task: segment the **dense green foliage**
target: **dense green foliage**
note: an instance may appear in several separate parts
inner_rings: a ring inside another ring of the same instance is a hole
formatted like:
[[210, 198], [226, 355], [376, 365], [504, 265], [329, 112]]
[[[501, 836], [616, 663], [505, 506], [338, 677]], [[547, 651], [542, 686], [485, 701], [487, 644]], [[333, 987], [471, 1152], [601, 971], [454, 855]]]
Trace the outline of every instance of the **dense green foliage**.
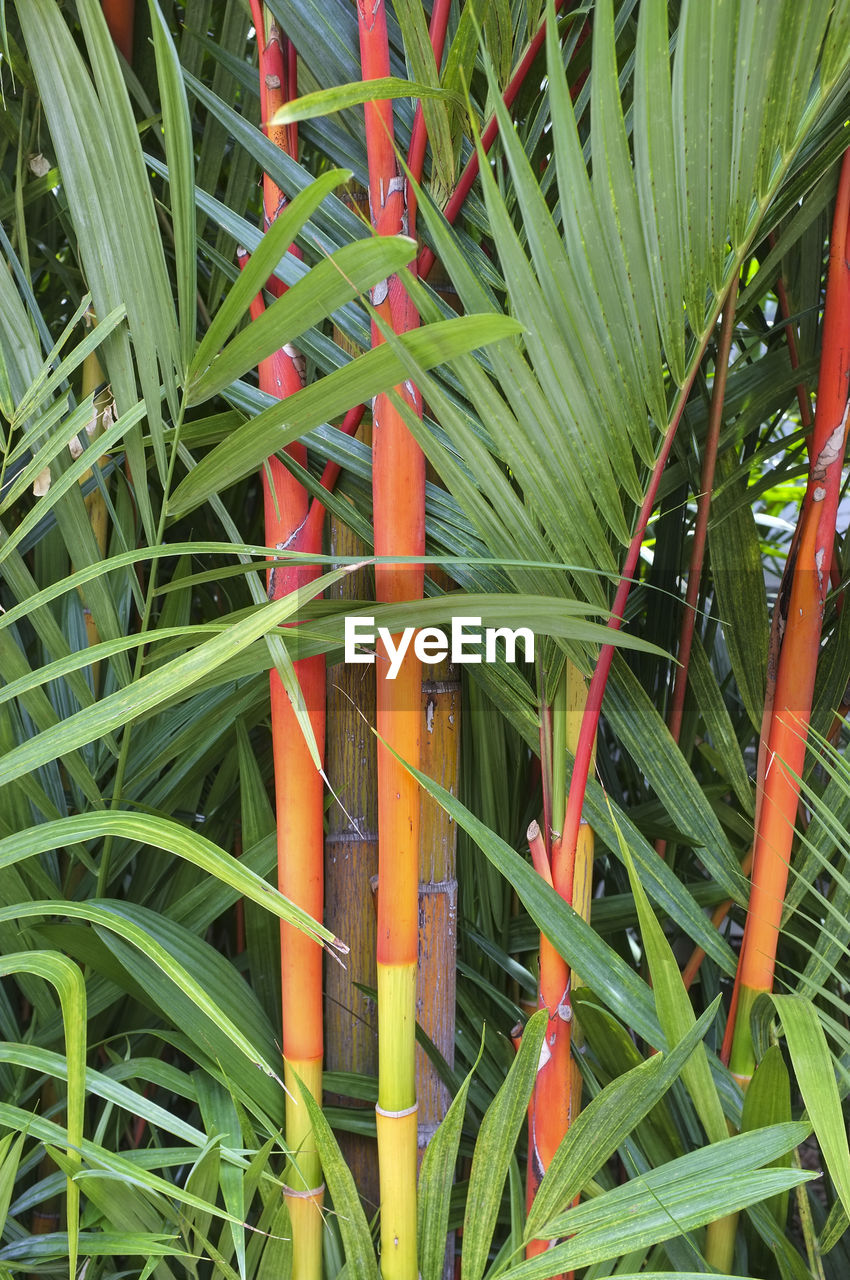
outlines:
[[[328, 458], [344, 466], [329, 507], [370, 544], [370, 451], [334, 426], [350, 406], [413, 377], [428, 408], [416, 431], [436, 478], [427, 491], [428, 553], [493, 622], [530, 625], [541, 639], [536, 669], [480, 666], [465, 683], [460, 796], [423, 780], [459, 825], [460, 919], [456, 1064], [442, 1069], [456, 1099], [420, 1178], [420, 1264], [425, 1280], [440, 1276], [446, 1230], [463, 1226], [462, 1278], [705, 1274], [705, 1224], [739, 1212], [734, 1275], [839, 1280], [850, 1271], [850, 1154], [847, 1147], [850, 774], [845, 757], [850, 620], [837, 590], [828, 605], [775, 989], [752, 1013], [760, 1064], [747, 1098], [718, 1058], [744, 918], [771, 607], [807, 471], [802, 412], [817, 379], [828, 223], [850, 112], [850, 4], [845, 0], [605, 0], [549, 21], [546, 44], [509, 113], [499, 100], [546, 8], [532, 1], [456, 4], [441, 72], [423, 51], [421, 7], [397, 0], [391, 30], [395, 75], [450, 93], [427, 98], [431, 138], [417, 229], [446, 267], [465, 316], [411, 278], [424, 327], [355, 358], [339, 342], [370, 345], [366, 290], [410, 259], [409, 243], [377, 239], [340, 196], [367, 175], [360, 98], [337, 89], [360, 81], [354, 8], [345, 0], [268, 0], [298, 51], [301, 92], [329, 91], [300, 127], [300, 164], [280, 153], [258, 128], [256, 53], [247, 4], [201, 0], [138, 7], [133, 67], [117, 56], [97, 0], [22, 0], [2, 7], [0, 143], [0, 986], [0, 1272], [88, 1277], [287, 1277], [276, 919], [294, 911], [275, 890], [267, 670], [274, 665], [291, 688], [292, 657], [318, 651], [341, 659], [342, 612], [319, 595], [340, 569], [294, 599], [266, 602], [260, 465], [306, 433], [311, 489]], [[540, 808], [539, 721], [568, 657], [589, 676], [653, 463], [680, 396], [688, 398], [644, 546], [606, 696], [586, 815], [598, 835], [591, 924], [567, 909], [519, 851]], [[532, 1018], [516, 1055], [509, 1034], [534, 1001], [540, 928], [580, 974], [584, 1110], [551, 1168], [526, 1226], [522, 1130], [543, 1028]], [[724, 299], [741, 276], [687, 701], [678, 746], [666, 728]], [[371, 1231], [328, 1123], [314, 1116], [330, 1200], [324, 1253], [327, 1277], [376, 1275]], [[295, 338], [307, 359], [307, 389], [278, 403], [256, 388], [257, 361]], [[494, 110], [502, 133], [454, 229], [439, 212]], [[451, 609], [432, 580], [425, 605], [371, 610], [381, 622], [445, 621]], [[272, 269], [291, 287], [267, 322], [246, 323], [250, 296]], [[293, 199], [260, 249], [262, 165]], [[337, 1130], [374, 1131], [371, 1114], [334, 1105], [326, 1114]], [[329, 1080], [334, 1093], [374, 1102], [373, 1078]], [[677, 974], [695, 945], [707, 952], [688, 1001]], [[398, 144], [407, 147], [414, 109], [408, 97], [395, 101]], [[561, 1240], [551, 1254], [523, 1263], [525, 1240]], [[255, 275], [238, 283], [237, 244], [255, 253]], [[842, 514], [837, 559], [842, 584], [850, 571]], [[732, 911], [719, 929], [710, 911], [729, 898]], [[298, 612], [298, 637], [280, 626]]]

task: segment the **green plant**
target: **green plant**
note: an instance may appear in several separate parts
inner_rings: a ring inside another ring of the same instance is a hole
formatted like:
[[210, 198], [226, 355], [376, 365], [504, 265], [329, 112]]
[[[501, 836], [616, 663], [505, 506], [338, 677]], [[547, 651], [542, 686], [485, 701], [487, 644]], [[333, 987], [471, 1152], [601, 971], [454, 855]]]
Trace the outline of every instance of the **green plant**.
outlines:
[[[810, 634], [801, 657], [792, 618], [779, 657], [812, 692], [808, 743], [789, 735], [783, 673], [774, 687], [765, 566], [802, 564], [814, 506], [809, 492], [791, 551], [775, 517], [795, 524], [803, 476], [842, 417], [846, 397], [824, 300], [826, 239], [840, 262], [844, 195], [830, 215], [846, 141], [849, 7], [844, 0], [432, 5], [398, 0], [358, 54], [358, 13], [343, 0], [272, 0], [261, 14], [266, 62], [273, 26], [297, 48], [300, 97], [270, 122], [243, 4], [139, 7], [128, 69], [94, 0], [27, 0], [2, 12], [0, 408], [4, 417], [0, 482], [0, 943], [8, 972], [0, 1002], [0, 1201], [6, 1220], [0, 1267], [60, 1275], [84, 1259], [87, 1276], [317, 1276], [317, 1249], [305, 1264], [285, 1187], [298, 1169], [310, 1194], [324, 1171], [324, 1274], [442, 1276], [447, 1235], [457, 1230], [462, 1280], [492, 1275], [841, 1277], [847, 1269], [847, 856], [845, 540], [802, 616]], [[394, 1113], [412, 1106], [413, 1039], [392, 1044], [397, 1022], [411, 1024], [418, 784], [461, 829], [456, 1066], [432, 1056], [455, 1098], [413, 1182], [415, 1123], [384, 1116], [381, 1250], [330, 1128], [374, 1131], [367, 1110], [320, 1105], [316, 980], [284, 962], [284, 1040], [279, 1036], [279, 922], [303, 930], [309, 955], [340, 951], [333, 936], [269, 885], [278, 855], [269, 789], [277, 765], [279, 817], [316, 823], [321, 734], [302, 673], [341, 655], [343, 612], [370, 614], [392, 634], [470, 614], [537, 633], [534, 673], [501, 661], [468, 671], [460, 796], [423, 775], [416, 747], [420, 672], [410, 664], [406, 692], [385, 690], [379, 728], [384, 792], [405, 795], [401, 835], [386, 821], [377, 904], [389, 962], [403, 962], [406, 1015], [383, 999], [382, 1077], [335, 1073], [328, 1089]], [[747, 1096], [722, 1061], [731, 985], [757, 934], [747, 880], [754, 834], [759, 882], [772, 778], [784, 787], [782, 913], [774, 912], [776, 989], [740, 969], [752, 997], [738, 1002]], [[321, 557], [316, 513], [301, 558], [271, 552], [324, 506], [377, 552], [378, 603], [320, 598], [353, 568]], [[372, 396], [419, 478], [378, 461], [347, 432]], [[378, 237], [336, 194], [350, 173], [390, 197]], [[308, 384], [277, 398], [281, 343], [298, 341]], [[836, 446], [820, 566], [829, 558], [844, 452]], [[426, 283], [436, 255], [457, 289], [461, 318]], [[821, 389], [813, 441], [808, 387], [817, 371], [838, 386], [835, 406]], [[527, 1108], [542, 1139], [523, 1190]], [[823, 1188], [801, 1164], [810, 1133], [827, 1172]], [[315, 1032], [303, 1054], [290, 1041], [293, 1005]], [[402, 237], [405, 182], [422, 248]], [[100, 542], [86, 499], [96, 492], [108, 536]], [[593, 897], [580, 859], [593, 831]], [[271, 457], [267, 524], [258, 478]], [[281, 1047], [295, 1099], [285, 1117]], [[66, 1219], [37, 1232], [58, 1203]]]

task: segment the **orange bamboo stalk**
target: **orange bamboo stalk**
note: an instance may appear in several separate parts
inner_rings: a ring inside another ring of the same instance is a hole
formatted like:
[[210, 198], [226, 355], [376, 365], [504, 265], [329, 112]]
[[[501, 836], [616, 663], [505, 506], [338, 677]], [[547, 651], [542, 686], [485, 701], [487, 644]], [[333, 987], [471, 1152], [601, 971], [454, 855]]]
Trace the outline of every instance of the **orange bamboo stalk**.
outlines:
[[[417, 1114], [415, 1078], [415, 1015], [418, 925], [419, 798], [417, 784], [383, 744], [388, 744], [405, 760], [418, 767], [420, 755], [421, 664], [409, 655], [394, 682], [386, 679], [387, 653], [378, 645], [377, 672], [379, 878], [377, 941], [379, 1049], [379, 1092], [377, 1118], [381, 1203], [381, 1267], [384, 1280], [417, 1280], [416, 1215]], [[396, 408], [384, 394], [375, 401], [373, 433], [373, 518], [376, 555], [420, 556], [424, 554], [424, 458]], [[370, 212], [373, 227], [380, 236], [407, 231], [406, 185], [395, 159], [391, 101], [365, 103], [364, 110], [368, 160]], [[358, 0], [358, 27], [363, 81], [388, 76], [390, 67], [384, 0]], [[377, 564], [375, 593], [381, 603], [421, 598], [424, 584], [423, 564]], [[397, 334], [415, 327], [419, 317], [396, 276], [372, 289], [372, 304]], [[408, 382], [397, 390], [418, 413], [422, 402], [415, 388]], [[372, 324], [373, 347], [383, 340], [377, 325]]]
[[832, 552], [848, 421], [848, 380], [850, 373], [850, 264], [846, 259], [850, 214], [850, 150], [846, 151], [842, 166], [831, 236], [821, 360], [808, 485], [802, 507], [798, 530], [786, 569], [777, 606], [785, 616], [767, 742], [767, 762], [756, 827], [750, 901], [736, 979], [734, 1017], [730, 1014], [731, 1042], [730, 1066], [743, 1085], [747, 1084], [755, 1067], [749, 1015], [758, 994], [771, 991], [799, 794], [799, 780], [804, 768], [809, 722]]
[[527, 838], [533, 865], [535, 869], [542, 877], [550, 887], [554, 887], [553, 883], [550, 863], [538, 822], [534, 820], [528, 827]]
[[[529, 1110], [529, 1134], [526, 1197], [529, 1210], [545, 1172], [580, 1109], [582, 1081], [571, 1061], [572, 1042], [583, 1043], [580, 1028], [573, 1022], [572, 987], [580, 981], [544, 935], [540, 936], [538, 1006], [548, 1010], [549, 1020]], [[551, 860], [535, 821], [528, 829], [529, 846], [535, 868], [562, 898], [573, 903], [582, 917], [589, 920], [595, 835], [585, 822], [579, 828], [575, 859], [572, 863], [560, 855], [566, 803], [564, 775], [567, 751], [574, 753], [581, 728], [588, 693], [583, 675], [571, 662], [567, 661], [551, 716], [552, 731], [548, 733], [549, 708], [541, 707], [541, 764], [552, 780], [544, 786], [544, 810], [552, 811]], [[526, 1257], [536, 1257], [551, 1247], [551, 1242], [535, 1239], [526, 1246]]]
[[[285, 1196], [291, 1221], [293, 1247], [292, 1280], [320, 1280], [322, 1269], [322, 1208], [324, 1190], [320, 1161], [294, 1075], [300, 1077], [320, 1104], [322, 1099], [323, 1036], [322, 949], [299, 930], [281, 922], [281, 958], [284, 1077], [287, 1085], [286, 1138], [291, 1157], [287, 1167]], [[278, 884], [282, 893], [321, 921], [324, 907], [323, 781], [313, 762], [293, 708], [276, 670], [270, 672], [270, 688], [278, 852]], [[321, 552], [321, 520], [308, 527], [309, 494], [278, 458], [270, 457], [262, 473], [266, 544], [283, 551]], [[291, 46], [258, 0], [251, 0], [259, 51], [262, 118], [267, 121], [296, 91]], [[322, 760], [325, 740], [325, 661], [320, 656], [295, 662], [295, 670]], [[281, 399], [302, 389], [304, 361], [297, 350], [287, 345], [260, 363], [260, 388]], [[318, 566], [286, 563], [268, 570], [269, 599], [278, 599], [319, 576]], [[264, 174], [264, 222], [267, 229], [286, 205], [286, 195]], [[268, 137], [290, 155], [297, 136], [284, 127], [268, 125]], [[295, 442], [286, 450], [295, 461], [306, 468], [306, 446]], [[261, 296], [252, 302], [252, 317], [264, 308]]]

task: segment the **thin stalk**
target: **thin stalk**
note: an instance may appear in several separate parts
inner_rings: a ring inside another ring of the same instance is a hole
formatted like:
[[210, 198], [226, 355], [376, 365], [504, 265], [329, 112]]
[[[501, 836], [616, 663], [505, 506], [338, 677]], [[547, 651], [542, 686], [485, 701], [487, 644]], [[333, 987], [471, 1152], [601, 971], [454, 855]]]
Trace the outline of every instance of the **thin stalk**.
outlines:
[[[682, 980], [686, 991], [690, 990], [698, 974], [706, 953], [703, 949], [697, 946], [693, 951], [682, 971]], [[732, 899], [727, 899], [717, 905], [712, 914], [711, 921], [714, 928], [719, 930], [726, 918], [734, 903]], [[749, 875], [752, 867], [753, 852], [752, 845], [741, 864], [741, 870], [744, 875]]]
[[[417, 785], [387, 747], [391, 747], [405, 760], [417, 767], [420, 759], [421, 664], [409, 656], [394, 682], [387, 679], [387, 654], [379, 644], [377, 670], [379, 876], [377, 942], [379, 1069], [377, 1120], [381, 1205], [381, 1267], [384, 1280], [417, 1280], [416, 1208], [417, 1118], [415, 1074], [415, 1014], [418, 940], [419, 798]], [[424, 456], [388, 396], [375, 399], [373, 432], [373, 517], [376, 555], [424, 555]], [[384, 101], [364, 104], [371, 223], [379, 235], [396, 234], [407, 229], [406, 183], [398, 169], [394, 150], [392, 102]], [[358, 0], [358, 25], [363, 81], [388, 76], [390, 67], [384, 0]], [[376, 596], [381, 603], [421, 598], [424, 584], [424, 565], [376, 565]], [[393, 277], [372, 289], [373, 305], [397, 334], [417, 326], [419, 318], [399, 280]], [[409, 383], [397, 390], [420, 413], [421, 397]], [[373, 347], [383, 340], [376, 324], [372, 336]]]
[[[679, 664], [676, 669], [668, 726], [674, 741], [679, 742], [688, 682], [689, 668], [699, 592], [703, 569], [709, 517], [730, 357], [739, 278], [735, 275], [725, 302], [718, 346], [699, 492], [677, 656]], [[658, 856], [665, 857], [666, 840], [660, 838], [655, 845]]]
[[[534, 36], [503, 94], [505, 106], [510, 107], [521, 89], [545, 38], [545, 20]], [[471, 156], [464, 168], [456, 187], [443, 212], [450, 225], [454, 224], [478, 174], [479, 161], [477, 150]], [[435, 256], [431, 248], [425, 247], [420, 252], [417, 265], [418, 276], [423, 279], [427, 277], [435, 263]], [[481, 144], [486, 155], [489, 151], [498, 133], [498, 122], [495, 114], [487, 124], [481, 135]], [[566, 0], [555, 0], [556, 13], [562, 8]]]
[[733, 279], [724, 307], [716, 360], [698, 501], [688, 573], [688, 578], [678, 651], [678, 661], [668, 727], [675, 742], [679, 742], [688, 678], [688, 671], [694, 631], [699, 590], [704, 561], [715, 469], [722, 421], [729, 362], [734, 326], [738, 279], [737, 274]]
[[541, 691], [539, 714], [540, 771], [543, 812], [543, 837], [547, 858], [551, 860], [553, 823], [553, 732], [551, 708], [545, 697], [545, 673], [539, 657], [536, 666], [538, 687]]
[[[790, 322], [791, 311], [784, 282], [781, 276], [777, 278], [775, 287], [780, 314], [785, 326], [785, 333], [790, 365], [794, 371], [799, 368], [800, 362], [795, 332]], [[796, 387], [796, 391], [801, 423], [807, 436], [811, 432], [814, 422], [808, 390], [801, 380]], [[772, 232], [768, 238], [770, 247], [774, 248], [775, 236]]]
[[843, 160], [831, 236], [817, 402], [810, 457], [809, 479], [795, 538], [776, 606], [784, 620], [768, 733], [763, 791], [757, 817], [751, 894], [736, 978], [736, 1002], [731, 1034], [730, 1067], [744, 1087], [750, 1080], [755, 1062], [749, 1011], [760, 993], [772, 991], [777, 948], [799, 797], [799, 782], [804, 770], [808, 731], [834, 537], [848, 419], [847, 388], [850, 366], [846, 337], [850, 323], [850, 264], [846, 259], [850, 213], [850, 150]]
[[[416, 184], [421, 184], [427, 140], [427, 128], [420, 100], [416, 106], [408, 156], [408, 168]], [[451, 0], [435, 0], [429, 26], [429, 34], [436, 65], [439, 71], [444, 49], [451, 7]], [[409, 235], [415, 236], [416, 202], [417, 198], [415, 188], [411, 187], [408, 192]]]
[[[305, 539], [311, 543], [315, 540], [320, 541], [326, 510], [322, 502], [314, 497], [310, 505], [305, 532]], [[353, 436], [357, 433], [367, 409], [363, 403], [350, 409], [338, 429], [346, 435]], [[321, 487], [327, 491], [332, 492], [343, 468], [337, 462], [329, 461], [325, 465], [320, 480]]]
[[[571, 900], [576, 849], [586, 788], [592, 762], [603, 697], [614, 654], [614, 645], [602, 645], [591, 680], [576, 747], [563, 832], [557, 855], [558, 867], [556, 879], [568, 886]], [[620, 628], [650, 515], [654, 506], [661, 477], [699, 364], [695, 359], [690, 377], [680, 391], [640, 510], [612, 608], [612, 614], [607, 625], [612, 631]]]

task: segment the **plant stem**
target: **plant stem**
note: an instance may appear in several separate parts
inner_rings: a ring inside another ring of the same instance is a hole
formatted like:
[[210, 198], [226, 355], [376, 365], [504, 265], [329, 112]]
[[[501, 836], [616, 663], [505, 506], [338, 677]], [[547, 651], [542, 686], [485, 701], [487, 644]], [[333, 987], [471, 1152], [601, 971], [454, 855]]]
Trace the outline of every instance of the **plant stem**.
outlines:
[[744, 1087], [750, 1081], [755, 1063], [749, 1014], [759, 993], [772, 991], [776, 954], [799, 797], [800, 780], [804, 771], [808, 729], [834, 538], [848, 419], [847, 391], [850, 363], [846, 337], [850, 323], [850, 267], [846, 255], [850, 215], [850, 150], [846, 151], [842, 166], [831, 236], [817, 402], [811, 450], [809, 477], [798, 526], [777, 602], [780, 618], [780, 639], [775, 688], [766, 739], [767, 764], [756, 824], [751, 892], [736, 979], [734, 1018], [731, 1013], [724, 1051], [728, 1052], [731, 1069]]
[[[534, 36], [503, 94], [505, 106], [510, 107], [521, 89], [545, 38], [545, 20]], [[478, 154], [475, 150], [466, 164], [457, 185], [444, 210], [444, 215], [450, 225], [454, 224], [478, 174], [479, 168]], [[436, 255], [426, 246], [419, 254], [417, 271], [420, 278], [426, 278], [434, 265]], [[481, 144], [486, 155], [489, 151], [498, 133], [498, 121], [494, 114], [481, 134]], [[556, 13], [562, 8], [566, 0], [555, 0]]]
[[[420, 100], [416, 107], [408, 156], [408, 167], [415, 183], [420, 184], [422, 177], [427, 139], [427, 128]], [[439, 70], [445, 44], [451, 7], [451, 0], [435, 0], [429, 26], [429, 34], [436, 65]], [[408, 206], [409, 234], [415, 237], [415, 227], [417, 200], [415, 187], [410, 187], [408, 193]]]
[[[310, 1122], [294, 1077], [300, 1078], [320, 1105], [322, 1100], [323, 1036], [322, 949], [301, 931], [281, 923], [280, 946], [284, 1070], [286, 1086], [286, 1138], [290, 1156], [285, 1175], [285, 1195], [292, 1228], [292, 1280], [320, 1280], [322, 1272], [322, 1208], [324, 1193], [321, 1165]], [[276, 669], [271, 669], [270, 690], [277, 826], [279, 891], [321, 921], [324, 906], [323, 776], [315, 767], [294, 710]], [[263, 483], [266, 544], [282, 550], [321, 553], [323, 512], [308, 526], [309, 494], [278, 458], [270, 457], [263, 470]], [[261, 110], [264, 121], [296, 93], [294, 55], [290, 44], [264, 6], [252, 3], [259, 49]], [[294, 663], [322, 763], [325, 743], [325, 660], [321, 655]], [[259, 387], [280, 399], [303, 389], [303, 358], [288, 344], [260, 363]], [[279, 599], [320, 576], [318, 566], [292, 564], [268, 571], [268, 598]], [[263, 180], [264, 224], [268, 228], [286, 205], [285, 195], [266, 173]], [[285, 126], [267, 125], [268, 137], [283, 151], [294, 156], [298, 136]], [[298, 441], [286, 450], [303, 468], [307, 465], [306, 447]], [[263, 309], [261, 296], [252, 303], [252, 316]], [[271, 291], [280, 294], [286, 288], [274, 278]]]
[[[615, 648], [609, 643], [601, 648], [587, 694], [587, 701], [576, 746], [574, 762], [568, 797], [563, 836], [559, 845], [557, 857], [559, 864], [556, 880], [572, 887], [576, 849], [583, 805], [594, 749], [602, 702]], [[691, 374], [678, 396], [638, 517], [612, 608], [612, 614], [607, 624], [613, 631], [620, 628], [650, 515], [654, 506], [659, 484], [699, 363], [695, 360]]]
[[[377, 687], [379, 869], [377, 944], [379, 1048], [379, 1089], [377, 1119], [381, 1204], [381, 1269], [384, 1280], [417, 1280], [416, 1207], [417, 1119], [415, 1075], [415, 1015], [418, 937], [419, 803], [418, 786], [387, 748], [391, 747], [406, 761], [418, 767], [420, 756], [421, 664], [409, 655], [394, 682], [386, 679], [387, 657], [383, 644], [378, 644]], [[373, 422], [373, 499], [375, 550], [377, 556], [424, 554], [424, 457], [387, 395], [376, 397]], [[380, 236], [407, 230], [406, 183], [399, 172], [394, 150], [392, 102], [379, 100], [364, 104], [371, 222]], [[365, 81], [389, 75], [390, 67], [384, 0], [357, 0], [362, 77]], [[376, 566], [376, 596], [381, 603], [421, 598], [424, 584], [423, 564], [397, 565], [386, 563]], [[396, 276], [372, 289], [373, 305], [397, 334], [417, 326], [419, 317]], [[421, 397], [408, 382], [398, 392], [421, 414]], [[373, 347], [383, 340], [376, 324], [372, 326]]]
[[734, 325], [738, 280], [737, 274], [733, 279], [724, 307], [713, 382], [711, 401], [700, 482], [700, 489], [689, 564], [687, 587], [677, 656], [680, 665], [676, 669], [674, 688], [668, 727], [675, 742], [679, 742], [686, 692], [698, 597], [704, 561], [715, 468], [722, 422], [729, 361]]

